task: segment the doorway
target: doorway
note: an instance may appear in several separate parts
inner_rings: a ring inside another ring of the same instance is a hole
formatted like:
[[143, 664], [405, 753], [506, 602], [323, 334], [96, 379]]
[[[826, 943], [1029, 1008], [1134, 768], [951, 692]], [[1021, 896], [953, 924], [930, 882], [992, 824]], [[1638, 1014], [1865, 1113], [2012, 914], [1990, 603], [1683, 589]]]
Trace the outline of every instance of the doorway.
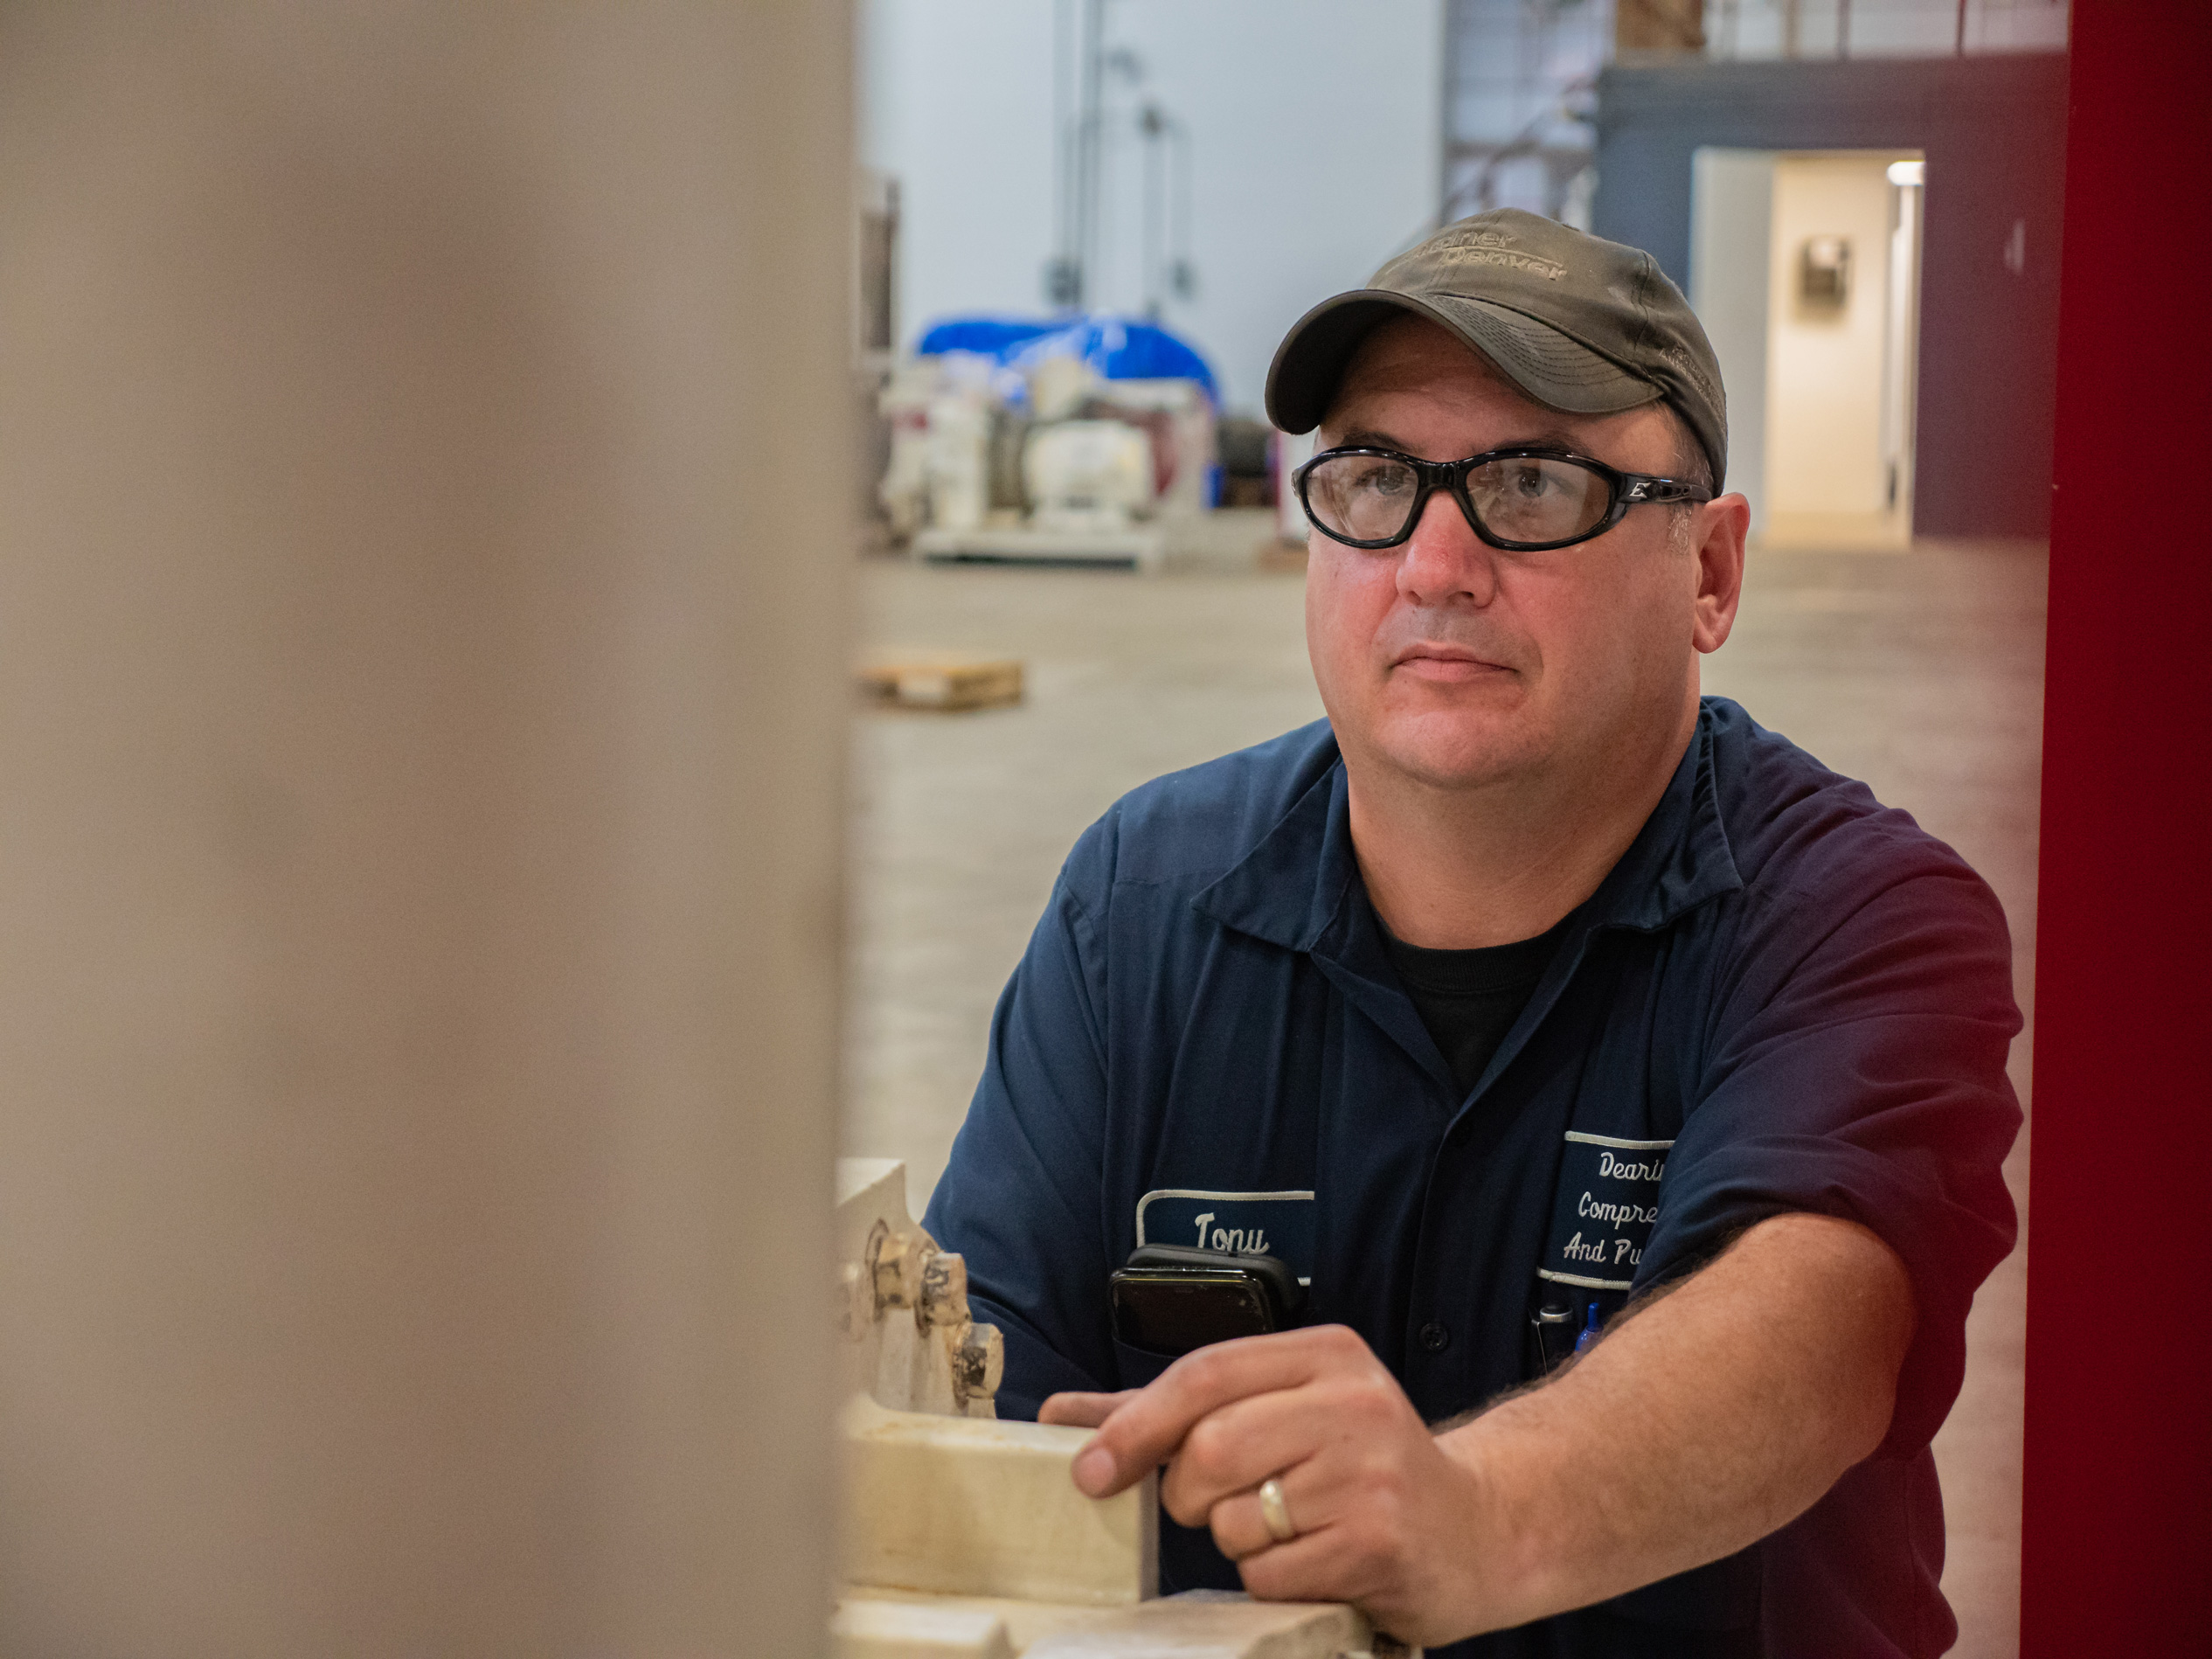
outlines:
[[1751, 500], [1753, 538], [1760, 547], [1906, 548], [1912, 536], [1924, 157], [1914, 150], [1792, 152], [1701, 148], [1693, 157], [1691, 300], [1713, 341], [1730, 399], [1730, 482]]

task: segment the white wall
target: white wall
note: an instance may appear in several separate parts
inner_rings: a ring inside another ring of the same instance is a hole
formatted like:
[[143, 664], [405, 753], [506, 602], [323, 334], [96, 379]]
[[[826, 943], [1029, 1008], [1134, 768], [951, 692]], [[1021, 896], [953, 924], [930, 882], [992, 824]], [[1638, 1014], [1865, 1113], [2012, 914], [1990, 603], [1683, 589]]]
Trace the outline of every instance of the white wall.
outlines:
[[1753, 533], [1764, 531], [1767, 508], [1765, 449], [1769, 320], [1769, 280], [1776, 158], [1772, 152], [1702, 148], [1694, 155], [1690, 300], [1715, 349], [1727, 397], [1730, 431], [1726, 486], [1751, 499]]
[[1053, 252], [1053, 5], [1050, 0], [862, 0], [858, 143], [863, 163], [896, 176], [902, 194], [898, 323], [906, 344], [936, 316], [955, 310], [1038, 311], [1043, 268]]
[[[1106, 41], [1133, 49], [1144, 62], [1147, 88], [1190, 128], [1193, 150], [1193, 254], [1200, 285], [1193, 302], [1169, 302], [1164, 321], [1192, 339], [1215, 364], [1227, 407], [1257, 412], [1268, 363], [1283, 332], [1313, 302], [1364, 281], [1375, 267], [1425, 231], [1439, 199], [1443, 25], [1440, 0], [1112, 0]], [[862, 158], [901, 180], [903, 216], [901, 327], [908, 343], [935, 316], [981, 309], [1043, 315], [1043, 267], [1053, 252], [1053, 5], [1044, 0], [863, 0]], [[1134, 311], [1141, 302], [1130, 227], [1129, 257], [1108, 269], [1105, 305]]]

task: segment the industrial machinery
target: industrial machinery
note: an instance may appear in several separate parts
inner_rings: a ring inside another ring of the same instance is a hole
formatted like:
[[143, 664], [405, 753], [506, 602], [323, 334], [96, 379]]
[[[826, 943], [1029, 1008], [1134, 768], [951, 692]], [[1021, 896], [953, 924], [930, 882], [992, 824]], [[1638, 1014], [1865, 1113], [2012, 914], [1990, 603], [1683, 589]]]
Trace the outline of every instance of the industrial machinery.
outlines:
[[1149, 509], [1153, 499], [1152, 452], [1145, 434], [1132, 425], [1113, 420], [1071, 420], [1039, 428], [1031, 434], [1023, 457], [1023, 475], [1034, 506], [1031, 523], [1040, 531], [1080, 537], [1097, 532], [1125, 531], [1134, 527], [1138, 513]]
[[888, 371], [877, 400], [886, 434], [878, 497], [889, 531], [918, 559], [937, 562], [1005, 559], [1161, 566], [1173, 524], [1201, 516], [1213, 505], [1217, 480], [1212, 371], [1192, 348], [1157, 325], [1127, 318], [1080, 317], [1044, 322], [979, 317], [947, 320], [924, 333], [917, 355]]

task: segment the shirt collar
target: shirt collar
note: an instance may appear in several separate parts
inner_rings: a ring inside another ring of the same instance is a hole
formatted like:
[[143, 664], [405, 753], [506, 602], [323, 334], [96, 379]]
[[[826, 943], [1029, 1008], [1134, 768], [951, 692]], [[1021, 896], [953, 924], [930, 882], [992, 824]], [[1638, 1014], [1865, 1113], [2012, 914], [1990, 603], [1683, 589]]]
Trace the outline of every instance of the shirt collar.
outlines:
[[1200, 913], [1241, 932], [1292, 950], [1312, 951], [1325, 935], [1340, 932], [1357, 870], [1349, 825], [1349, 789], [1341, 756], [1313, 783], [1287, 812], [1236, 865], [1196, 895], [1192, 902]]
[[[1198, 912], [1239, 931], [1292, 950], [1338, 955], [1352, 931], [1356, 864], [1349, 833], [1348, 783], [1341, 756], [1242, 860], [1192, 899]], [[1584, 927], [1658, 931], [1710, 899], [1743, 886], [1721, 818], [1715, 775], [1711, 716], [1702, 709], [1695, 731], [1665, 792], [1630, 847], [1582, 907]]]

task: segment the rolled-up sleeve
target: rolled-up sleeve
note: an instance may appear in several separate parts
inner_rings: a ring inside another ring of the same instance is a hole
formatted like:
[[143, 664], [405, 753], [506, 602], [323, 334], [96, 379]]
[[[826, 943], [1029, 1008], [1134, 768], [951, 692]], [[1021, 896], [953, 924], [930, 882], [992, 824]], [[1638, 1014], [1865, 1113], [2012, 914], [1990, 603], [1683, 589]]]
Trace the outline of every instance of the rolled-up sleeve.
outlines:
[[1107, 1069], [1103, 1017], [1105, 984], [1094, 916], [1078, 892], [1081, 870], [1097, 858], [1099, 830], [1094, 829], [1071, 857], [993, 1016], [983, 1075], [924, 1221], [939, 1243], [965, 1256], [974, 1315], [1003, 1331], [1007, 1366], [998, 1403], [1002, 1416], [1033, 1419], [1044, 1398], [1056, 1391], [1109, 1389], [1115, 1373], [1104, 1313], [1109, 1268], [1101, 1225], [1102, 1148], [1107, 1116]]
[[1774, 1214], [1807, 1211], [1855, 1220], [1882, 1238], [1903, 1261], [1917, 1295], [1917, 1330], [1902, 1371], [1885, 1454], [1908, 1456], [1927, 1444], [1956, 1397], [1965, 1369], [1965, 1318], [1975, 1289], [2014, 1245], [2016, 1218], [2001, 1168], [2022, 1118], [2005, 1069], [2009, 1042], [2021, 1024], [2011, 991], [2011, 950], [2003, 913], [1987, 887], [1962, 864], [1947, 860], [1864, 890], [1830, 882], [1825, 902], [1799, 891], [1748, 906], [1725, 994], [1716, 1001], [1701, 1086], [1668, 1163], [1657, 1225], [1637, 1277], [1655, 1283], [1703, 1261], [1745, 1227]]

